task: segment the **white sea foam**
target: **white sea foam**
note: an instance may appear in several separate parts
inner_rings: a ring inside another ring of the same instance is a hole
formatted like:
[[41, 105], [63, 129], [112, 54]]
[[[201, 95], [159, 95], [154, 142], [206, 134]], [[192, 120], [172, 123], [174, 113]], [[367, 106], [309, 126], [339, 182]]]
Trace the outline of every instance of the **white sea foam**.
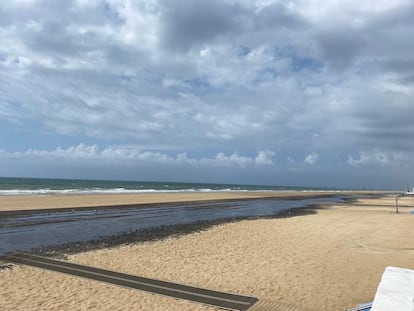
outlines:
[[196, 189], [192, 188], [186, 189], [161, 189], [136, 189], [114, 188], [106, 189], [108, 188], [93, 188], [75, 189], [77, 188], [69, 189], [52, 189], [47, 188], [43, 189], [16, 189], [0, 190], [0, 196], [44, 195], [54, 195], [89, 194], [129, 194], [152, 193], [172, 193], [195, 192], [207, 193], [208, 192], [267, 192], [273, 190], [257, 190], [235, 189], [228, 188], [224, 189], [212, 189], [208, 188]]

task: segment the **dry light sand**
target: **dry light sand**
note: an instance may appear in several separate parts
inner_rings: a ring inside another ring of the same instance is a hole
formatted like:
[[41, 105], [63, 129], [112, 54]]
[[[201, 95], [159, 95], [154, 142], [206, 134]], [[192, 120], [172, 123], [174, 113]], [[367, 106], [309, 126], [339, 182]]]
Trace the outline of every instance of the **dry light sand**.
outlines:
[[[70, 256], [70, 261], [143, 276], [213, 289], [255, 296], [261, 299], [286, 302], [310, 310], [344, 310], [357, 304], [372, 300], [385, 267], [390, 265], [414, 269], [414, 215], [408, 213], [414, 209], [414, 198], [400, 198], [400, 214], [395, 214], [395, 199], [391, 196], [380, 199], [364, 199], [357, 202], [321, 208], [314, 214], [289, 218], [250, 220], [220, 225], [205, 231], [174, 238], [84, 253]], [[212, 310], [216, 309], [185, 301], [153, 295], [138, 291], [27, 267], [18, 266], [12, 269], [0, 270], [0, 310]]]

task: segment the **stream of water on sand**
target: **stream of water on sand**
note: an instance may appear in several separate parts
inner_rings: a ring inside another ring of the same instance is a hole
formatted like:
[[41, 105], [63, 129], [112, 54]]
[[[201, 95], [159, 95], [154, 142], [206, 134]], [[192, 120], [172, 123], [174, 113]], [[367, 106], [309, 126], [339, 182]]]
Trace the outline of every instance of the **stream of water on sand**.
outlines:
[[89, 210], [57, 211], [49, 213], [36, 213], [18, 216], [0, 217], [0, 255], [14, 251], [26, 251], [36, 247], [62, 244], [71, 242], [92, 240], [133, 231], [171, 225], [186, 224], [203, 221], [211, 221], [221, 219], [227, 219], [270, 216], [279, 214], [289, 209], [303, 207], [313, 204], [339, 202], [347, 198], [343, 196], [332, 196], [334, 197], [315, 198], [292, 200], [270, 199], [238, 200], [176, 204], [168, 204], [150, 207], [121, 208]]

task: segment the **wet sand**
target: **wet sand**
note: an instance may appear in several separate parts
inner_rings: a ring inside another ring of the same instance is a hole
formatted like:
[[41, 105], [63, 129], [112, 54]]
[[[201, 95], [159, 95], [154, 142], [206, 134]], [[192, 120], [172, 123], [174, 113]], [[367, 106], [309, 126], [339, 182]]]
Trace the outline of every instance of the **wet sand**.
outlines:
[[52, 211], [58, 209], [94, 207], [92, 208], [118, 207], [136, 205], [142, 205], [177, 202], [189, 202], [236, 199], [267, 198], [308, 198], [322, 196], [330, 196], [342, 194], [364, 194], [368, 192], [325, 192], [321, 191], [309, 192], [295, 192], [297, 191], [275, 192], [269, 191], [267, 192], [218, 192], [204, 193], [200, 192], [194, 193], [187, 192], [169, 193], [116, 194], [92, 195], [88, 194], [82, 195], [53, 195], [21, 196], [0, 196], [0, 215], [5, 212], [22, 211], [48, 210]]
[[[341, 310], [373, 299], [378, 284], [385, 267], [390, 265], [414, 269], [414, 235], [412, 231], [414, 216], [408, 212], [414, 209], [414, 198], [400, 198], [400, 214], [395, 214], [395, 197], [389, 196], [381, 199], [364, 199], [356, 202], [321, 208], [314, 214], [274, 219], [247, 220], [215, 226], [199, 232], [160, 240], [126, 245], [70, 255], [69, 260], [79, 263], [157, 279], [254, 296], [260, 299], [286, 302], [311, 310]], [[27, 267], [17, 267], [0, 270], [0, 309], [10, 310], [215, 310], [198, 304], [150, 294]]]

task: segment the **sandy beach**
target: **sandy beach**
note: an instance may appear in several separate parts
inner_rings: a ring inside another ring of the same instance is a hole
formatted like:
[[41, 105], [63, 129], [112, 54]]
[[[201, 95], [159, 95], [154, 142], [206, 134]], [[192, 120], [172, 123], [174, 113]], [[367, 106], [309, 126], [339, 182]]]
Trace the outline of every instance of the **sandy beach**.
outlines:
[[[303, 216], [253, 220], [247, 220], [219, 225], [204, 231], [156, 241], [127, 245], [70, 255], [68, 259], [73, 262], [138, 275], [196, 286], [258, 297], [261, 300], [280, 301], [298, 306], [308, 310], [342, 310], [373, 299], [379, 281], [386, 266], [395, 266], [414, 269], [414, 236], [411, 232], [414, 216], [408, 212], [414, 209], [414, 198], [406, 197], [400, 199], [400, 213], [395, 215], [395, 198], [391, 196], [374, 199], [362, 199], [355, 202], [318, 208], [315, 213]], [[149, 294], [142, 292], [23, 266], [17, 266], [12, 269], [0, 269], [0, 310], [215, 310], [198, 304]], [[5, 205], [2, 200], [0, 205], [4, 211]], [[188, 201], [195, 201], [194, 197], [189, 196]], [[8, 203], [9, 208], [15, 205]]]

